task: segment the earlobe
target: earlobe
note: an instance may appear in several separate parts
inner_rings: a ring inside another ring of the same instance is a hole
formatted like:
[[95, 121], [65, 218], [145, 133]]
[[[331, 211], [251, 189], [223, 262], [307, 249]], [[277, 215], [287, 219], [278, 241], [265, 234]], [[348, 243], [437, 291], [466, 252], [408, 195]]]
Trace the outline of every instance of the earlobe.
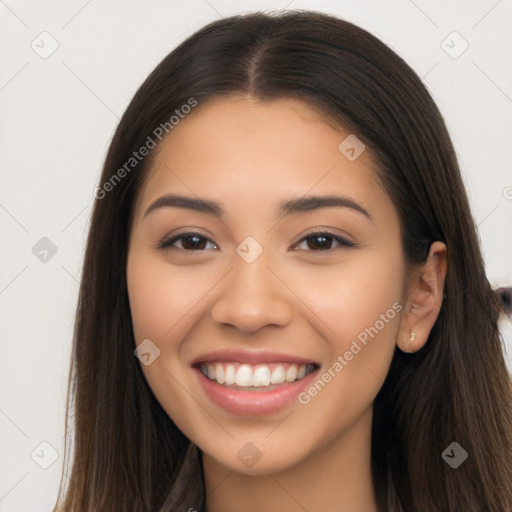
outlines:
[[397, 345], [402, 351], [407, 353], [416, 352], [424, 346], [439, 314], [442, 304], [444, 292], [444, 285], [447, 269], [447, 249], [444, 243], [436, 241], [431, 246], [425, 263], [411, 272], [408, 284], [408, 297], [400, 325], [397, 340]]

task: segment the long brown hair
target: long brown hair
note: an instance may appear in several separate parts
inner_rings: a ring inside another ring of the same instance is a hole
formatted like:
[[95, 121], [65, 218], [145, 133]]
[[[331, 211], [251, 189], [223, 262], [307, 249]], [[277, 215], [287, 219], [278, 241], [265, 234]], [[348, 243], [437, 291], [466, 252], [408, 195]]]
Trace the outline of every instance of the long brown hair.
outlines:
[[[221, 19], [199, 30], [166, 56], [140, 87], [123, 116], [109, 148], [100, 181], [101, 189], [93, 208], [77, 308], [69, 386], [66, 429], [73, 442], [73, 454], [66, 445], [66, 459], [73, 457], [69, 475], [62, 478], [57, 511], [170, 511], [169, 491], [188, 496], [201, 496], [204, 491], [199, 467], [176, 480], [191, 445], [154, 398], [133, 352], [135, 347], [126, 284], [126, 263], [130, 221], [134, 203], [153, 158], [154, 151], [126, 173], [117, 173], [160, 125], [192, 98], [200, 106], [211, 99], [236, 93], [247, 93], [262, 101], [288, 97], [307, 102], [332, 121], [358, 135], [380, 164], [376, 171], [400, 215], [404, 253], [411, 264], [423, 262], [433, 241], [443, 241], [448, 247], [448, 268], [441, 311], [424, 348], [413, 355], [396, 350], [387, 378], [375, 401], [372, 434], [372, 470], [379, 511], [503, 511], [512, 509], [512, 396], [498, 325], [499, 306], [486, 277], [477, 235], [451, 140], [441, 114], [418, 76], [398, 55], [368, 32], [346, 21], [317, 12], [295, 11], [278, 14], [257, 13]], [[441, 455], [455, 441], [469, 454], [467, 460], [454, 470]], [[192, 503], [182, 497], [183, 511]]]

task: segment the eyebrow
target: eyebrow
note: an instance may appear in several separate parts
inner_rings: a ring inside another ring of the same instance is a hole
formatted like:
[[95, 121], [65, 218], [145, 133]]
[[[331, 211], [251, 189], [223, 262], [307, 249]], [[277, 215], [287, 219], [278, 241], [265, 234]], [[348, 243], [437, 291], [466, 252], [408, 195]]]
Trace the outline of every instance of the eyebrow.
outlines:
[[[278, 207], [278, 217], [286, 217], [295, 214], [330, 207], [340, 207], [349, 208], [360, 213], [374, 223], [374, 220], [367, 210], [351, 198], [345, 196], [331, 195], [315, 196], [307, 196], [282, 202]], [[216, 201], [172, 194], [167, 194], [157, 199], [151, 204], [143, 215], [143, 219], [151, 212], [161, 208], [177, 207], [194, 210], [212, 215], [218, 218], [222, 218], [225, 214], [225, 211], [220, 203]]]

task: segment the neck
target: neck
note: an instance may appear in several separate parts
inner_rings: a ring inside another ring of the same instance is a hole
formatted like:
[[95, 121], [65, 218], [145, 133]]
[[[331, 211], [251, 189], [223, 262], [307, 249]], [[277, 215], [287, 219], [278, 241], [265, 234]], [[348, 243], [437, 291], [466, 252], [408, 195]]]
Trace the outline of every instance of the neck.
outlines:
[[270, 512], [323, 512], [328, 511], [345, 512], [377, 512], [371, 472], [371, 426], [372, 412], [371, 407], [357, 422], [334, 439], [329, 440], [298, 464], [278, 472], [261, 475], [246, 475], [234, 472], [203, 452], [203, 465], [204, 469], [207, 512], [227, 512], [241, 510], [248, 512], [259, 512], [263, 510]]

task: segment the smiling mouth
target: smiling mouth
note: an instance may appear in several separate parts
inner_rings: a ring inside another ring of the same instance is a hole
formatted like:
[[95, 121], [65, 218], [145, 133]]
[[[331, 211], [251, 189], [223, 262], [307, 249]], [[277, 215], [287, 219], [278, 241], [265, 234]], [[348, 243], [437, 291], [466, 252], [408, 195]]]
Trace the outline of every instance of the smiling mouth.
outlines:
[[231, 389], [245, 391], [271, 391], [285, 384], [290, 384], [303, 378], [316, 370], [318, 366], [314, 364], [279, 363], [259, 364], [251, 364], [235, 362], [219, 362], [202, 362], [197, 365], [198, 369], [202, 372], [205, 377], [212, 381]]

